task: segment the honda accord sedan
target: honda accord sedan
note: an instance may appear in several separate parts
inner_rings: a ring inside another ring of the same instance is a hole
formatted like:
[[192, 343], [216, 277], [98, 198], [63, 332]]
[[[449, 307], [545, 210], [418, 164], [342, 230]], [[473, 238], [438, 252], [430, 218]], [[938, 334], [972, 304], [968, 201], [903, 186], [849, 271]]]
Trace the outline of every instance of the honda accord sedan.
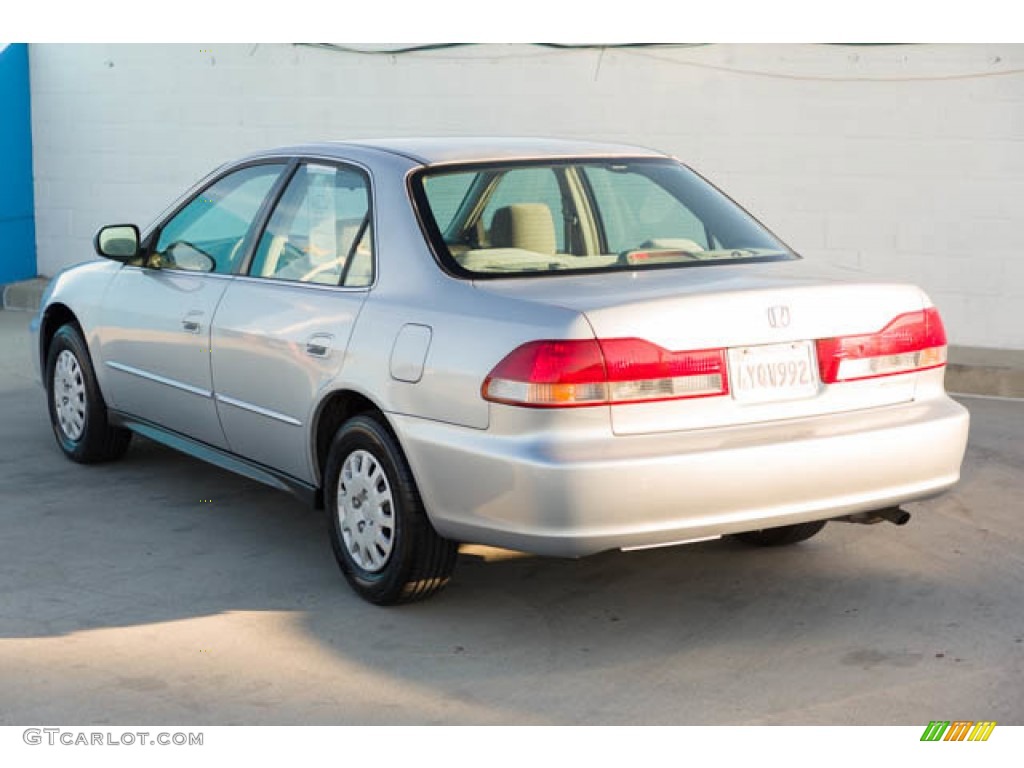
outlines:
[[787, 545], [813, 537], [828, 521], [905, 523], [901, 504], [938, 494], [958, 481], [968, 433], [968, 413], [943, 390], [947, 340], [940, 314], [919, 287], [826, 270], [803, 259], [701, 176], [670, 156], [637, 147], [542, 139], [452, 138], [322, 143], [259, 152], [223, 166], [198, 183], [145, 230], [129, 223], [102, 227], [93, 242], [100, 258], [69, 269], [53, 279], [32, 326], [56, 444], [70, 460], [87, 463], [118, 459], [136, 433], [308, 500], [327, 509], [332, 547], [342, 572], [359, 596], [381, 605], [421, 599], [438, 591], [452, 575], [460, 542], [482, 543], [544, 555], [577, 557], [613, 549], [632, 550], [731, 536], [756, 545]]

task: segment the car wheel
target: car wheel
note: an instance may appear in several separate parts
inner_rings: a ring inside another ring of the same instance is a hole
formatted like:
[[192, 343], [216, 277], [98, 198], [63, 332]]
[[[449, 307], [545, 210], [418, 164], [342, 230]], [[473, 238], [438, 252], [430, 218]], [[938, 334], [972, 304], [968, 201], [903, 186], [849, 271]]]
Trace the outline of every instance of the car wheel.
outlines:
[[416, 601], [431, 596], [446, 585], [455, 565], [459, 545], [438, 535], [429, 522], [409, 467], [395, 439], [379, 420], [362, 414], [347, 421], [336, 434], [330, 447], [325, 473], [325, 501], [329, 516], [332, 546], [340, 568], [355, 591], [369, 602], [385, 605]]
[[735, 538], [747, 544], [758, 546], [783, 546], [797, 543], [807, 540], [821, 531], [826, 526], [826, 521], [815, 521], [806, 523], [735, 534]]
[[58, 444], [67, 458], [80, 463], [95, 463], [121, 458], [131, 442], [131, 431], [109, 425], [107, 410], [96, 380], [88, 350], [78, 328], [70, 323], [58, 328], [51, 341], [46, 363], [46, 380], [50, 420]]

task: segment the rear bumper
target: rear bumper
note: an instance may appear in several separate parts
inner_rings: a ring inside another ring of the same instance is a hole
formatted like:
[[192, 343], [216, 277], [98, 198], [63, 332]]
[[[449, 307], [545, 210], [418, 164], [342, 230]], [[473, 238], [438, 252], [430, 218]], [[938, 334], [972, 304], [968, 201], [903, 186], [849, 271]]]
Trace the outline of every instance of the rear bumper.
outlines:
[[581, 556], [611, 549], [665, 545], [693, 539], [822, 519], [895, 505], [941, 493], [958, 480], [967, 440], [969, 417], [966, 409], [944, 395], [930, 400], [883, 408], [758, 425], [625, 437], [590, 430], [582, 435], [557, 431], [502, 435], [398, 415], [391, 417], [411, 464], [431, 520], [438, 532], [449, 538], [556, 556]]

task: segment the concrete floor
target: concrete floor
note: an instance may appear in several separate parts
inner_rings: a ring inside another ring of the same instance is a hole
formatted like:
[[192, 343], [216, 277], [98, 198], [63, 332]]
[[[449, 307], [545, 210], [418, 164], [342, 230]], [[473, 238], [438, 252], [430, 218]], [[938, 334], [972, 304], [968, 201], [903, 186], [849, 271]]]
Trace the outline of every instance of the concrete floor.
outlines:
[[1024, 402], [965, 399], [974, 420], [962, 484], [941, 498], [908, 506], [916, 518], [906, 527], [834, 525], [805, 545], [774, 551], [752, 550], [729, 541], [569, 561], [540, 559], [484, 548], [466, 548], [450, 588], [430, 602], [385, 610], [364, 604], [347, 589], [332, 559], [323, 516], [272, 490], [139, 439], [123, 462], [84, 468], [62, 459], [47, 423], [43, 394], [28, 372], [27, 313], [0, 313], [0, 724], [291, 724], [395, 723], [924, 724], [933, 719], [972, 719], [1024, 725]]

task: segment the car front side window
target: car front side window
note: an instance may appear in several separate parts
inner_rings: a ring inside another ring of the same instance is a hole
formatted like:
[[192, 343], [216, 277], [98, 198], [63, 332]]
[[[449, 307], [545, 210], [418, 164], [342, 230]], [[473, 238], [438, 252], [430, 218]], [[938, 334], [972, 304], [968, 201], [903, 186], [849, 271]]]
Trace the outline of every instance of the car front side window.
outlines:
[[148, 258], [148, 265], [168, 269], [230, 274], [241, 257], [246, 236], [266, 197], [284, 168], [285, 164], [262, 164], [247, 167], [224, 176], [197, 195], [162, 226], [156, 244]]
[[346, 167], [308, 163], [299, 167], [277, 205], [261, 237], [249, 274], [257, 277], [334, 286], [365, 287], [373, 283], [373, 246], [369, 180], [362, 171]]

